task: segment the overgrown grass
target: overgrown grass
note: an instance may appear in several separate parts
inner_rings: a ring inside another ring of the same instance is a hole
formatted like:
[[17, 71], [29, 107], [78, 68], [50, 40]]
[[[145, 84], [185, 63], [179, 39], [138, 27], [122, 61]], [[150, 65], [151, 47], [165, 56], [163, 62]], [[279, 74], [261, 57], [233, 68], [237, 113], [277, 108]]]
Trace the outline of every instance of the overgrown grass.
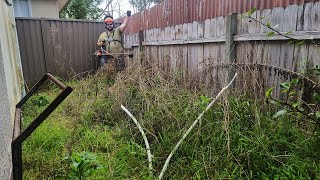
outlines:
[[[87, 179], [152, 179], [157, 177], [149, 177], [147, 157], [143, 140], [137, 128], [129, 117], [121, 110], [120, 105], [125, 105], [138, 120], [144, 128], [151, 145], [154, 163], [154, 174], [159, 175], [165, 160], [174, 146], [207, 104], [201, 84], [191, 87], [175, 75], [163, 72], [153, 67], [134, 67], [116, 75], [108, 68], [103, 69], [95, 75], [79, 81], [68, 82], [74, 89], [71, 95], [62, 104], [36, 131], [24, 144], [23, 148], [24, 174], [24, 179], [51, 179], [58, 178], [67, 179], [70, 172], [70, 162], [62, 158], [74, 153], [89, 152], [95, 155], [99, 163], [103, 168]], [[245, 95], [236, 96], [229, 93], [205, 115], [200, 123], [178, 150], [174, 156], [165, 175], [165, 179], [295, 179], [320, 179], [320, 158], [319, 151], [320, 143], [318, 135], [310, 131], [306, 133], [292, 117], [272, 118], [273, 112], [268, 104], [258, 105], [256, 101]], [[45, 107], [44, 99], [51, 101], [59, 90], [51, 87], [32, 98], [24, 107], [24, 127]]]

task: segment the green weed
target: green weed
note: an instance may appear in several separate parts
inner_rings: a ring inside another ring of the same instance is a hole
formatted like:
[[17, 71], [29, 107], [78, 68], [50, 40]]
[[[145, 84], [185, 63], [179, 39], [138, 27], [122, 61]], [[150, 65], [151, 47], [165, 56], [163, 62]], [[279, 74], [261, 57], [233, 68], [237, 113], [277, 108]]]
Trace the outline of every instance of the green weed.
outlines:
[[[186, 130], [203, 110], [211, 99], [205, 94], [200, 81], [199, 86], [182, 81], [169, 73], [152, 67], [134, 67], [116, 75], [108, 76], [109, 70], [101, 70], [95, 75], [82, 80], [69, 82], [75, 90], [67, 99], [36, 131], [25, 143], [23, 155], [24, 159], [24, 179], [53, 179], [57, 177], [67, 177], [70, 173], [75, 175], [77, 171], [69, 169], [70, 163], [63, 160], [63, 157], [73, 155], [79, 152], [86, 152], [95, 156], [102, 170], [90, 169], [92, 173], [87, 179], [152, 179], [157, 177], [149, 177], [147, 157], [143, 140], [137, 128], [130, 118], [119, 108], [122, 103], [139, 120], [147, 135], [153, 156], [154, 174], [158, 176], [168, 155]], [[319, 136], [311, 131], [307, 132], [287, 114], [274, 120], [272, 111], [268, 110], [273, 107], [266, 104], [258, 104], [257, 101], [247, 96], [230, 93], [228, 97], [218, 103], [205, 114], [201, 122], [192, 132], [175, 154], [165, 175], [165, 179], [320, 179], [320, 173]], [[45, 97], [50, 101], [53, 93], [49, 90], [36, 95]], [[37, 103], [30, 103], [27, 108], [41, 109]], [[24, 114], [25, 119], [30, 119], [35, 110]], [[227, 129], [225, 119], [229, 117]]]

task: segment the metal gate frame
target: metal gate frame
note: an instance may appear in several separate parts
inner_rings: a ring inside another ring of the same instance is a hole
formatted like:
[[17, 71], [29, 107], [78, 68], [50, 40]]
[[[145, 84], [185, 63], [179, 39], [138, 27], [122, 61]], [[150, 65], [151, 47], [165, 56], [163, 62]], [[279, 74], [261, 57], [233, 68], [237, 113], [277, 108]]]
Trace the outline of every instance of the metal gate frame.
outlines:
[[[70, 86], [66, 86], [49, 73], [46, 73], [32, 88], [28, 93], [16, 106], [16, 110], [15, 114], [14, 125], [13, 140], [11, 144], [13, 170], [12, 168], [13, 176], [13, 180], [22, 180], [22, 144], [32, 133], [59, 105], [73, 90]], [[21, 127], [21, 108], [26, 102], [44, 83], [47, 79], [51, 80], [55, 84], [61, 89], [63, 90], [48, 106], [22, 133], [20, 133]]]

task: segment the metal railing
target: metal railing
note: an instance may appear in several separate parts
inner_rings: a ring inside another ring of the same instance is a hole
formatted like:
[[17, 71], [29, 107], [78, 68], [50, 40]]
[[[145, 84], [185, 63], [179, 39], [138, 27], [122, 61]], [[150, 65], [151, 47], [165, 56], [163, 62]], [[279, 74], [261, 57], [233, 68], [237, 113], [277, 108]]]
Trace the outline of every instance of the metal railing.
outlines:
[[[70, 86], [66, 86], [49, 73], [46, 73], [32, 88], [28, 93], [16, 106], [16, 110], [15, 114], [14, 125], [13, 140], [11, 144], [12, 152], [12, 159], [13, 167], [12, 171], [14, 180], [22, 180], [22, 144], [32, 133], [56, 108], [73, 90]], [[48, 106], [22, 133], [20, 133], [21, 127], [21, 108], [26, 102], [44, 83], [47, 79], [51, 80], [55, 84], [61, 89], [63, 90]]]

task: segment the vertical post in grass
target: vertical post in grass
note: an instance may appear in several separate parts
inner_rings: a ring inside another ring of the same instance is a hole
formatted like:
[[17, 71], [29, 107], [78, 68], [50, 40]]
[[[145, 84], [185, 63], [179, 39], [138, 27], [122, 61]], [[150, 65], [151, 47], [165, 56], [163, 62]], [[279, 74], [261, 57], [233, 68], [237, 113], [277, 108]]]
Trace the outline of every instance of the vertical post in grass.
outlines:
[[139, 46], [140, 60], [140, 64], [142, 65], [144, 60], [144, 56], [141, 56], [142, 53], [143, 55], [144, 46], [143, 48], [144, 36], [144, 32], [143, 30], [139, 30], [138, 34]]
[[139, 32], [139, 50], [142, 51], [143, 49], [144, 36], [144, 32], [145, 31], [141, 30]]
[[[237, 13], [231, 13], [233, 14], [229, 14], [226, 18], [226, 33], [225, 38], [226, 36], [225, 47], [225, 55], [227, 62], [231, 64], [236, 62], [236, 44], [234, 40], [234, 35], [238, 34], [237, 33]], [[232, 65], [231, 67], [231, 71], [229, 76], [229, 80], [231, 80], [235, 73], [235, 72]]]

